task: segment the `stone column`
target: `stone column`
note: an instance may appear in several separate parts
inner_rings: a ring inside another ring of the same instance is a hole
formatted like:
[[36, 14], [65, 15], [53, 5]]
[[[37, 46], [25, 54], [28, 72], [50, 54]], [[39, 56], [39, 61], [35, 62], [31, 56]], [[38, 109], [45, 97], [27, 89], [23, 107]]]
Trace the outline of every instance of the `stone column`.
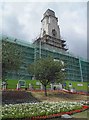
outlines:
[[33, 88], [32, 89], [32, 84], [29, 84], [29, 89], [32, 90]]
[[53, 86], [54, 88], [53, 83], [51, 83], [50, 86], [51, 86], [51, 90], [53, 90]]
[[40, 83], [41, 87], [40, 85], [41, 90], [44, 90], [44, 86], [41, 84]]
[[17, 85], [16, 89], [19, 90], [20, 88], [20, 86], [18, 82]]
[[2, 82], [2, 90], [6, 90], [6, 82]]
[[5, 90], [5, 84], [3, 84], [2, 87], [3, 90]]
[[63, 88], [62, 89], [62, 84], [59, 83], [59, 89], [62, 90]]

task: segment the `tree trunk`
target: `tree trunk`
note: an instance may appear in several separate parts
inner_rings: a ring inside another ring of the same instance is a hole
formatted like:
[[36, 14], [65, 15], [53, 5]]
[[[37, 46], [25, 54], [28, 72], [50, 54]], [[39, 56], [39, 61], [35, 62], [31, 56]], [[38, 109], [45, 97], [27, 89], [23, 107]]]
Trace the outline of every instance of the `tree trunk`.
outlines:
[[47, 96], [47, 92], [46, 85], [44, 87], [45, 92], [45, 96]]

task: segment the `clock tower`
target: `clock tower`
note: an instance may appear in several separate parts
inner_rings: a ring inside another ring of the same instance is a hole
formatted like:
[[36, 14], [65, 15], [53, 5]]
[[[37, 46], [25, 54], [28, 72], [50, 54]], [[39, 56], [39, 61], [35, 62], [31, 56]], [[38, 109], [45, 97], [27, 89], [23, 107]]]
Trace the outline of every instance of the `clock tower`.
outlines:
[[60, 29], [58, 23], [58, 19], [55, 15], [55, 12], [49, 9], [43, 14], [43, 19], [41, 21], [42, 24], [40, 37], [34, 42], [40, 42], [41, 40], [43, 46], [43, 44], [44, 44], [48, 45], [53, 47], [51, 48], [55, 47], [65, 51], [68, 50], [64, 47], [66, 46], [65, 41], [66, 40], [62, 40], [60, 36]]

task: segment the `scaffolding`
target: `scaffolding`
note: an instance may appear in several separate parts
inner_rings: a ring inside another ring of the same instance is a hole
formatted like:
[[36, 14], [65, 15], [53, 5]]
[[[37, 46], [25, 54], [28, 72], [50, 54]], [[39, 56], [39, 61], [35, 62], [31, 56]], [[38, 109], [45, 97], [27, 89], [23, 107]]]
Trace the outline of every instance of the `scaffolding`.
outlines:
[[[50, 47], [49, 45], [45, 44], [43, 44], [41, 40], [38, 45], [36, 42], [35, 44], [31, 44], [28, 42], [29, 43], [23, 42], [21, 40], [13, 38], [13, 37], [2, 36], [0, 40], [4, 40], [3, 39], [14, 44], [16, 44], [21, 48], [23, 49], [23, 56], [24, 54], [23, 62], [22, 66], [20, 68], [19, 73], [21, 76], [22, 77], [24, 76], [25, 79], [30, 79], [32, 76], [28, 73], [27, 68], [28, 65], [32, 63], [41, 58], [45, 58], [46, 57], [51, 56], [55, 59], [62, 60], [66, 66], [65, 71], [66, 69], [66, 80], [77, 81], [87, 82], [89, 79], [88, 80], [89, 66], [89, 61], [83, 59], [77, 56], [75, 56], [69, 52], [62, 50], [58, 48], [52, 47], [54, 46]], [[12, 78], [13, 80], [16, 76], [17, 79], [17, 75], [16, 74], [12, 72], [8, 72], [8, 78]]]

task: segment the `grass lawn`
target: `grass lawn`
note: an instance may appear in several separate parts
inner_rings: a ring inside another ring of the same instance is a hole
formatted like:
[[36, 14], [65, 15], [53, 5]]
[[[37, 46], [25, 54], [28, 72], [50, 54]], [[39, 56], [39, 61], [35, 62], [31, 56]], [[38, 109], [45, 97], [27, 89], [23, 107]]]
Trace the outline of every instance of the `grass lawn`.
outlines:
[[88, 118], [89, 117], [88, 113], [89, 115], [89, 110], [87, 110], [85, 111], [71, 115], [73, 118]]

